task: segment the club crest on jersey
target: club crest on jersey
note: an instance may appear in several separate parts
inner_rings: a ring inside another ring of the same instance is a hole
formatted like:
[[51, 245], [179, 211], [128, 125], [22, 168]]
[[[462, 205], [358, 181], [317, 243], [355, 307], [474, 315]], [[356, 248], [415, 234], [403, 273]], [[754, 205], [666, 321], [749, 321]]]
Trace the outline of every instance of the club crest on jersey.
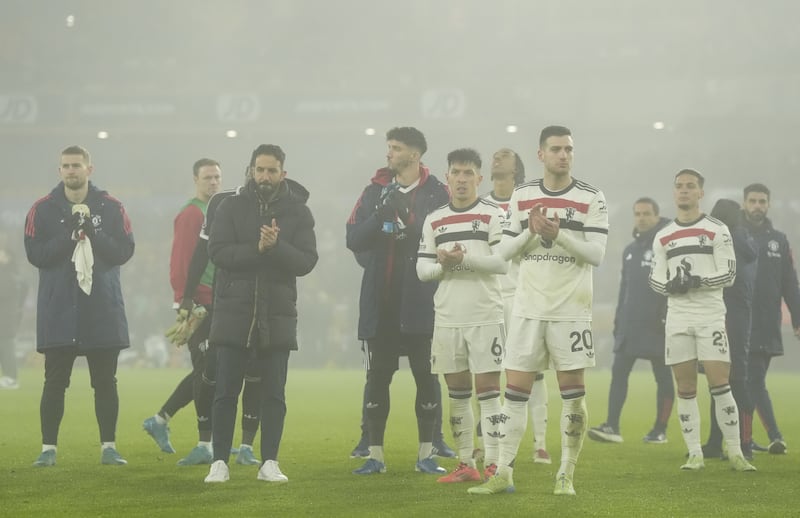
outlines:
[[643, 254], [641, 264], [642, 267], [652, 268], [653, 258], [653, 254], [652, 250], [646, 250]]
[[704, 234], [700, 234], [698, 237], [699, 245], [702, 247], [706, 246], [708, 239], [706, 235]]
[[576, 210], [572, 207], [567, 207], [565, 210], [565, 217], [567, 222], [568, 222], [572, 221], [575, 215]]
[[771, 258], [781, 258], [780, 248], [780, 244], [775, 240], [770, 240], [767, 244], [767, 256]]
[[471, 226], [472, 228], [472, 232], [475, 233], [479, 230], [480, 224], [480, 220], [476, 219], [475, 218], [472, 222]]

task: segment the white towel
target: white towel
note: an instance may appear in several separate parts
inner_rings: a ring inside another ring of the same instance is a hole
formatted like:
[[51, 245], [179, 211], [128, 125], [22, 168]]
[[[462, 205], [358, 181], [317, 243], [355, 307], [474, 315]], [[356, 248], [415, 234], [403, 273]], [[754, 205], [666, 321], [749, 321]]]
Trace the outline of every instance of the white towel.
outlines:
[[91, 295], [92, 283], [92, 276], [94, 260], [92, 247], [90, 239], [80, 232], [81, 238], [77, 241], [72, 258], [73, 263], [74, 262], [79, 286], [87, 295]]

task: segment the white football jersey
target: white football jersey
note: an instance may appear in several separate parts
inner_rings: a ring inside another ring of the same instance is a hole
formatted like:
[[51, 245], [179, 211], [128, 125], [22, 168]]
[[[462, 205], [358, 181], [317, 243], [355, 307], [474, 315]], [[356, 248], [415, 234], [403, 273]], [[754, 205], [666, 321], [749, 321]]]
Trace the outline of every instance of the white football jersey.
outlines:
[[[502, 323], [504, 319], [499, 274], [482, 271], [479, 267], [481, 258], [494, 255], [493, 248], [500, 242], [502, 235], [500, 207], [491, 202], [480, 198], [471, 206], [464, 209], [455, 209], [449, 204], [434, 210], [425, 219], [418, 254], [418, 272], [424, 270], [440, 274], [438, 287], [434, 297], [435, 325], [443, 327], [455, 327]], [[465, 249], [464, 262], [456, 266], [444, 268], [437, 261], [437, 249], [452, 249], [457, 242]], [[498, 254], [493, 263], [504, 264]]]
[[650, 285], [657, 293], [666, 294], [666, 283], [675, 276], [679, 267], [687, 274], [700, 277], [700, 288], [691, 289], [685, 294], [668, 295], [668, 306], [667, 321], [690, 325], [707, 324], [715, 319], [724, 318], [726, 310], [723, 298], [723, 288], [731, 286], [735, 280], [736, 270], [735, 254], [731, 235], [726, 225], [717, 219], [703, 214], [698, 221], [687, 223], [672, 222], [658, 232], [655, 237], [653, 245], [653, 263], [650, 276]]
[[559, 244], [560, 239], [593, 244], [600, 261], [605, 252], [608, 232], [608, 214], [604, 193], [587, 183], [576, 179], [565, 189], [559, 192], [548, 191], [544, 186], [541, 178], [518, 186], [513, 193], [509, 207], [509, 226], [504, 232], [504, 239], [515, 238], [524, 232], [528, 232], [528, 220], [530, 211], [536, 204], [542, 204], [547, 210], [547, 217], [552, 219], [555, 213], [560, 218], [559, 236], [555, 242], [545, 242], [538, 236], [533, 236], [525, 247], [519, 251], [520, 269], [512, 314], [525, 318], [552, 321], [591, 321], [593, 292], [592, 265], [583, 257]]

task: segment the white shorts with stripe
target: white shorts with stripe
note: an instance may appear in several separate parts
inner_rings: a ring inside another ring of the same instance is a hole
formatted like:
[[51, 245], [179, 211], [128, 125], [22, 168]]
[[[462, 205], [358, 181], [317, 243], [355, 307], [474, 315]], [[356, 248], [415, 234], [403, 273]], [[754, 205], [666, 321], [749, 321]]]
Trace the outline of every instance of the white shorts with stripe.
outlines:
[[434, 327], [431, 349], [431, 371], [435, 374], [448, 374], [469, 371], [475, 374], [500, 371], [505, 351], [505, 329], [502, 323], [465, 327]]
[[512, 316], [508, 332], [508, 338], [506, 344], [506, 355], [502, 366], [507, 369], [525, 372], [541, 372], [551, 367], [557, 371], [567, 371], [595, 367], [595, 353], [592, 340], [591, 322], [548, 321], [524, 318], [519, 316]]
[[673, 324], [667, 323], [665, 327], [665, 364], [673, 365], [696, 359], [700, 361], [715, 361], [730, 362], [730, 354], [724, 318], [707, 325], [700, 325], [688, 326], [684, 324]]

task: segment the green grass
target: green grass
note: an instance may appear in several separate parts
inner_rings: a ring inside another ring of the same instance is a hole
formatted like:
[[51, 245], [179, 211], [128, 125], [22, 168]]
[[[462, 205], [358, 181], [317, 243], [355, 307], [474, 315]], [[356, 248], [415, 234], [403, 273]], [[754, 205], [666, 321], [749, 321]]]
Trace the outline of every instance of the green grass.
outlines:
[[[586, 440], [575, 475], [577, 498], [554, 497], [551, 493], [557, 466], [534, 465], [530, 459], [532, 442], [530, 428], [522, 445], [515, 470], [516, 494], [491, 497], [468, 496], [464, 484], [438, 485], [434, 477], [415, 473], [416, 429], [412, 406], [414, 384], [407, 368], [397, 374], [392, 388], [393, 406], [386, 437], [387, 474], [362, 478], [349, 473], [361, 463], [347, 457], [357, 438], [363, 375], [361, 371], [293, 370], [289, 374], [287, 423], [280, 454], [281, 467], [291, 483], [277, 486], [256, 481], [257, 467], [231, 465], [231, 482], [219, 485], [203, 484], [208, 466], [179, 467], [174, 463], [196, 443], [193, 407], [186, 407], [170, 422], [175, 455], [164, 455], [141, 429], [141, 420], [154, 413], [185, 372], [177, 370], [124, 370], [119, 373], [121, 407], [116, 444], [130, 465], [119, 467], [99, 465], [99, 441], [86, 369], [76, 369], [68, 392], [56, 467], [43, 469], [30, 467], [40, 450], [38, 406], [43, 372], [31, 369], [22, 370], [22, 389], [0, 393], [0, 516], [185, 516], [200, 513], [211, 516], [445, 516], [519, 516], [523, 515], [604, 516], [787, 516], [800, 514], [800, 464], [794, 450], [783, 456], [756, 454], [757, 473], [731, 473], [727, 463], [708, 458], [704, 472], [680, 472], [685, 449], [673, 415], [666, 445], [646, 445], [641, 442], [654, 417], [655, 385], [648, 371], [634, 371], [621, 425], [626, 442], [620, 445], [601, 444]], [[800, 418], [792, 401], [800, 386], [799, 377], [776, 373], [769, 377], [779, 421], [791, 447], [799, 444]], [[597, 371], [588, 375], [590, 425], [597, 425], [605, 418], [609, 372]], [[560, 404], [552, 373], [548, 373], [550, 404], [549, 449], [556, 461], [559, 457], [558, 419]], [[755, 438], [765, 444], [766, 436], [757, 422]], [[701, 397], [705, 424], [708, 397]], [[446, 458], [441, 464], [451, 469], [457, 463]]]

